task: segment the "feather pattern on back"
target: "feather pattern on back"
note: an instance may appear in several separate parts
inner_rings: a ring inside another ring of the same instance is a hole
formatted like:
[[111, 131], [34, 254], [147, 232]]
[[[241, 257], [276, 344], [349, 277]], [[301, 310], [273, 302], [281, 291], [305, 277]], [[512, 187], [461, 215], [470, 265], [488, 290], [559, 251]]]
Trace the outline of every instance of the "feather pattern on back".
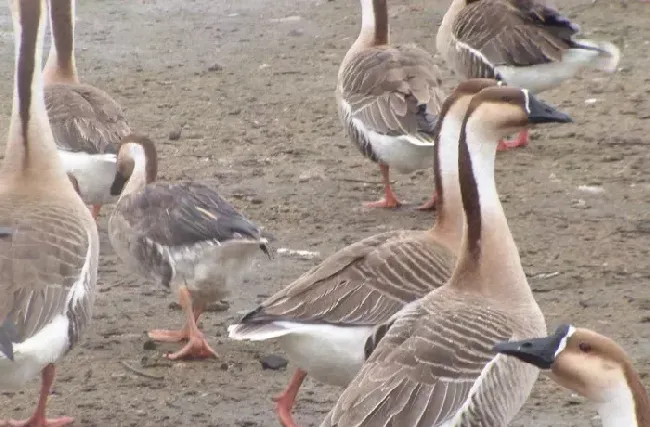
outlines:
[[[51, 203], [39, 204], [21, 195], [5, 196], [0, 211], [0, 225], [14, 230], [10, 238], [0, 239], [0, 283], [3, 296], [0, 300], [0, 323], [11, 324], [12, 337], [18, 344], [33, 336], [57, 316], [66, 315], [70, 321], [68, 335], [70, 349], [78, 340], [80, 333], [90, 321], [94, 290], [89, 288], [90, 278], [81, 276], [88, 258], [91, 253], [91, 237], [87, 228], [94, 224], [86, 224], [72, 213], [69, 205]], [[86, 266], [87, 274], [92, 274], [94, 266]], [[74, 287], [79, 281], [83, 287]]]
[[571, 38], [580, 31], [577, 26], [554, 10], [533, 0], [476, 0], [466, 5], [457, 16], [452, 27], [452, 38], [455, 69], [467, 78], [478, 77], [499, 78], [494, 68], [501, 65], [522, 66], [532, 66], [561, 60], [563, 51], [576, 45]]
[[52, 84], [45, 87], [45, 100], [49, 119], [56, 144], [61, 148], [71, 151], [83, 151], [90, 154], [109, 153], [116, 153], [117, 147], [122, 137], [127, 136], [131, 131], [122, 109], [108, 94], [92, 86], [85, 84], [67, 84]]
[[[339, 100], [339, 115], [350, 137], [362, 152], [374, 161], [379, 160], [373, 151], [367, 136], [354, 122], [361, 122], [366, 131], [372, 131], [385, 136], [398, 137], [409, 136], [423, 144], [433, 144], [431, 136], [431, 116], [437, 115], [444, 97], [437, 67], [428, 53], [412, 45], [378, 46], [360, 50], [344, 61], [339, 72], [338, 96]], [[425, 120], [419, 117], [425, 114]]]
[[456, 294], [448, 288], [440, 288], [421, 300], [407, 306], [392, 319], [392, 325], [381, 339], [372, 353], [357, 376], [343, 393], [321, 426], [360, 427], [408, 427], [503, 425], [518, 411], [527, 398], [537, 376], [538, 370], [525, 367], [493, 352], [492, 347], [496, 342], [539, 332], [529, 326], [529, 306], [519, 312], [516, 306], [509, 310], [500, 308], [500, 304], [491, 305], [479, 297], [466, 294]]
[[454, 266], [455, 256], [449, 249], [439, 243], [426, 231], [393, 231], [369, 237], [339, 251], [264, 302], [255, 310], [246, 315], [239, 323], [242, 328], [283, 320], [301, 323], [323, 323], [345, 325], [373, 325], [386, 321], [407, 303], [423, 296], [436, 287], [446, 282], [450, 276]]

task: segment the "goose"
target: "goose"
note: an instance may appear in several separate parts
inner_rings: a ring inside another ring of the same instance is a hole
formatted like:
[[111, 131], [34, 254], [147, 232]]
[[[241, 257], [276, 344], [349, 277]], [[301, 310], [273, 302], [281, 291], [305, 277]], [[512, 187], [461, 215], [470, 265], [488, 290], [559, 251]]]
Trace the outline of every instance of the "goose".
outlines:
[[[620, 50], [610, 42], [579, 39], [574, 38], [579, 32], [579, 27], [557, 11], [536, 0], [453, 0], [437, 32], [436, 47], [446, 62], [457, 74], [466, 78], [479, 77], [496, 78], [504, 81], [510, 86], [525, 88], [534, 94], [557, 87], [563, 82], [573, 77], [582, 69], [591, 68], [611, 73], [616, 71], [620, 58]], [[528, 130], [524, 129], [513, 141], [502, 141], [499, 146], [500, 151], [528, 144]]]
[[450, 280], [426, 296], [410, 303], [377, 328], [366, 342], [366, 350], [369, 356], [356, 377], [351, 382], [320, 426], [386, 427], [479, 425], [496, 426], [506, 425], [524, 403], [538, 375], [537, 369], [494, 354], [492, 348], [497, 343], [507, 339], [541, 335], [545, 333], [545, 320], [528, 284], [498, 196], [494, 179], [494, 162], [499, 138], [512, 132], [537, 123], [566, 122], [572, 120], [520, 88], [487, 87], [472, 98], [464, 119], [458, 146], [458, 167], [465, 221], [460, 253]]
[[623, 349], [613, 340], [589, 329], [575, 327], [569, 324], [563, 324], [558, 326], [553, 335], [542, 338], [535, 338], [498, 343], [493, 349], [499, 353], [515, 357], [521, 361], [535, 366], [543, 370], [550, 370], [550, 375], [558, 384], [583, 396], [596, 405], [603, 427], [650, 427], [650, 400], [637, 372]]
[[92, 206], [92, 215], [97, 220], [102, 204], [116, 201], [116, 196], [109, 193], [116, 172], [116, 149], [120, 139], [131, 131], [121, 106], [105, 92], [79, 80], [74, 55], [74, 32], [75, 0], [50, 0], [51, 46], [43, 72], [45, 85], [45, 100], [48, 114], [54, 136], [65, 170], [74, 175], [77, 180], [80, 192], [85, 202]]
[[[389, 167], [407, 173], [420, 169], [430, 168], [433, 162], [433, 141], [430, 134], [444, 97], [438, 71], [430, 54], [412, 45], [401, 45], [393, 46], [389, 44], [389, 30], [386, 0], [361, 0], [362, 22], [359, 35], [345, 56], [339, 68], [336, 95], [339, 117], [348, 136], [365, 157], [378, 164], [381, 172], [385, 196], [379, 201], [367, 203], [367, 207], [395, 208], [401, 205], [392, 190], [389, 176]], [[419, 209], [429, 209], [433, 207], [435, 199], [421, 205]]]
[[208, 304], [227, 296], [253, 262], [254, 257], [260, 250], [272, 257], [267, 238], [263, 237], [259, 227], [238, 212], [215, 191], [203, 184], [189, 181], [175, 183], [155, 182], [157, 171], [157, 159], [155, 146], [151, 140], [140, 134], [131, 134], [123, 138], [118, 150], [117, 170], [111, 192], [120, 196], [108, 224], [110, 242], [119, 258], [132, 269], [158, 281], [164, 286], [171, 289], [179, 300], [185, 316], [185, 325], [181, 331], [153, 330], [148, 333], [151, 339], [167, 342], [177, 342], [187, 339], [187, 344], [177, 352], [165, 355], [170, 360], [217, 357], [216, 352], [211, 348], [196, 322]]
[[89, 325], [95, 294], [99, 247], [97, 228], [91, 214], [74, 189], [58, 157], [44, 102], [41, 60], [47, 9], [45, 0], [12, 0], [11, 7], [15, 47], [15, 70], [12, 114], [4, 160], [0, 169], [0, 389], [19, 389], [40, 373], [41, 385], [37, 408], [26, 421], [9, 421], [10, 426], [41, 427], [65, 426], [73, 422], [72, 417], [46, 418], [47, 401], [55, 376], [55, 365], [77, 344]]
[[438, 199], [438, 215], [433, 227], [427, 230], [399, 230], [374, 235], [342, 249], [246, 314], [238, 323], [229, 327], [229, 337], [238, 340], [275, 340], [287, 353], [291, 362], [299, 366], [285, 391], [274, 398], [278, 417], [285, 427], [297, 426], [290, 415], [299, 389], [308, 373], [321, 382], [342, 387], [346, 386], [358, 372], [365, 358], [364, 343], [371, 334], [373, 326], [383, 323], [406, 304], [425, 295], [431, 290], [445, 283], [451, 275], [462, 235], [463, 215], [458, 178], [458, 139], [463, 118], [471, 97], [483, 88], [498, 84], [494, 79], [475, 79], [462, 82], [443, 104], [433, 135], [436, 140], [434, 170]]

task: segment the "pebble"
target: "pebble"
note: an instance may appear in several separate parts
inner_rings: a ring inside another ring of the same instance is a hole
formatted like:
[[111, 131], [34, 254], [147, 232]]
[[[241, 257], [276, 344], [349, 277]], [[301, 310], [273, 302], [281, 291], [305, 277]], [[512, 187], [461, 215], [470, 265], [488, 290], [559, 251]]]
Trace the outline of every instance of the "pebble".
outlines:
[[175, 141], [179, 140], [181, 136], [182, 130], [183, 129], [179, 128], [175, 130], [169, 132], [168, 137], [169, 140], [171, 141]]
[[285, 368], [289, 362], [281, 356], [274, 355], [268, 355], [259, 360], [261, 364], [263, 369], [279, 370]]

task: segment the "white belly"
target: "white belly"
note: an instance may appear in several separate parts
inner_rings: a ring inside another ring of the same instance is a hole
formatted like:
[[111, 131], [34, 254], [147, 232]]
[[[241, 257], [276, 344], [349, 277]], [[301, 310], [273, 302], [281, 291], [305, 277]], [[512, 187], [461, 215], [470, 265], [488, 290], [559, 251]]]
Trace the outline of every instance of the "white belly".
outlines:
[[423, 144], [415, 138], [411, 136], [392, 137], [392, 136], [381, 135], [370, 131], [367, 136], [372, 146], [373, 150], [381, 161], [392, 168], [404, 173], [409, 173], [417, 170], [433, 168], [434, 144]]
[[14, 345], [14, 360], [12, 361], [0, 354], [0, 389], [21, 389], [25, 383], [38, 375], [44, 367], [51, 363], [59, 361], [68, 347], [68, 319], [63, 315], [59, 315], [49, 324], [36, 334], [23, 342]]
[[336, 386], [345, 387], [356, 376], [364, 361], [364, 346], [367, 338], [372, 334], [373, 328], [369, 326], [348, 326], [344, 327], [331, 325], [305, 324], [278, 321], [277, 324], [290, 328], [292, 332], [279, 338], [278, 342], [286, 353], [290, 362], [296, 365], [320, 382]]
[[172, 285], [175, 290], [180, 286], [186, 286], [195, 297], [210, 300], [210, 302], [228, 295], [231, 289], [242, 281], [245, 274], [251, 267], [255, 256], [261, 253], [260, 242], [250, 241], [233, 241], [220, 244], [204, 242], [193, 246], [169, 250], [170, 262], [174, 271]]

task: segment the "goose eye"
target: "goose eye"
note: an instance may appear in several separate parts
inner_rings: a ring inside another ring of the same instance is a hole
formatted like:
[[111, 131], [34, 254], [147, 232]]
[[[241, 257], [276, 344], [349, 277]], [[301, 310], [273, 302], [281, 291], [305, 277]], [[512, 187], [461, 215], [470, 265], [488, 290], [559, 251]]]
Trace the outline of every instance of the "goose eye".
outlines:
[[579, 345], [579, 349], [584, 353], [589, 353], [591, 350], [591, 346], [589, 343], [585, 342], [581, 342]]

